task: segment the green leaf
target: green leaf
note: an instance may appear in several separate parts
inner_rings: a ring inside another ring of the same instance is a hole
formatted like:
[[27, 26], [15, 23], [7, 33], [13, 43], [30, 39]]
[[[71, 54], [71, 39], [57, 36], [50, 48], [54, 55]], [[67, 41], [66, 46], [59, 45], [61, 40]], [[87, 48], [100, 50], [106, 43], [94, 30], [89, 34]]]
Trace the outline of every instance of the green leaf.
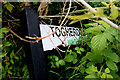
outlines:
[[111, 49], [106, 49], [102, 52], [102, 56], [103, 55], [107, 58], [108, 58], [113, 61], [115, 62], [119, 62], [119, 58], [120, 59], [118, 55], [115, 53], [113, 53]]
[[57, 61], [60, 59], [56, 56], [54, 56], [56, 62]]
[[103, 30], [102, 26], [94, 25], [96, 26], [88, 28], [84, 31], [87, 33], [91, 33], [97, 35], [97, 34], [101, 34], [102, 33], [101, 30]]
[[86, 50], [84, 48], [80, 48], [80, 51], [84, 52]]
[[75, 19], [80, 20], [88, 19], [94, 16], [92, 15], [94, 14], [89, 13], [87, 14], [85, 14], [77, 16], [68, 16], [68, 18], [70, 18], [72, 20], [77, 20]]
[[112, 61], [108, 60], [110, 61], [106, 61], [107, 66], [112, 70], [118, 71], [117, 65]]
[[106, 72], [105, 74], [104, 72], [101, 77], [102, 78], [106, 78], [107, 76]]
[[99, 53], [104, 49], [105, 49], [107, 42], [105, 37], [103, 36], [105, 35], [97, 35], [93, 37], [91, 41], [91, 46], [94, 53]]
[[110, 33], [106, 32], [103, 33], [103, 34], [106, 38], [107, 39], [111, 42], [113, 42], [114, 38]]
[[2, 48], [2, 44], [0, 44], [0, 48]]
[[1, 32], [3, 31], [0, 31], [0, 38], [4, 38], [3, 32], [2, 34]]
[[70, 54], [66, 55], [68, 56], [65, 56], [64, 60], [67, 62], [72, 62], [74, 60], [74, 56]]
[[17, 59], [18, 61], [19, 57], [18, 56], [14, 56], [16, 60]]
[[52, 56], [48, 56], [48, 59], [52, 59]]
[[59, 63], [61, 66], [65, 65], [65, 61], [63, 60], [59, 60]]
[[14, 50], [12, 50], [12, 53], [11, 51], [10, 55], [11, 60], [14, 56]]
[[67, 52], [71, 53], [73, 51], [71, 50], [67, 50]]
[[56, 67], [59, 68], [60, 66], [59, 67], [59, 62], [56, 62]]
[[96, 64], [93, 62], [88, 62], [87, 64], [87, 68], [88, 67]]
[[102, 63], [104, 59], [102, 55], [98, 54], [90, 53], [92, 52], [87, 52], [86, 56], [88, 60], [99, 63]]
[[114, 78], [118, 78], [119, 79], [120, 78], [119, 73], [118, 75], [115, 71], [111, 71], [110, 73], [113, 77]]
[[87, 44], [91, 49], [91, 42], [87, 42]]
[[0, 23], [2, 20], [2, 18], [0, 18]]
[[13, 67], [9, 67], [10, 71], [12, 68]]
[[88, 75], [84, 78], [99, 78], [95, 75]]
[[6, 42], [5, 45], [6, 46], [10, 46], [11, 45], [10, 42]]
[[107, 78], [110, 78], [108, 79], [113, 78], [112, 75], [108, 74], [107, 73]]
[[4, 27], [3, 29], [2, 27], [2, 32], [4, 33], [8, 33], [10, 31], [6, 30], [8, 29]]
[[79, 50], [77, 50], [77, 53], [81, 55], [81, 51]]
[[77, 61], [79, 60], [75, 59], [73, 60], [73, 64], [77, 63]]
[[39, 3], [37, 2], [33, 2], [33, 5], [37, 5]]
[[77, 58], [77, 54], [75, 52], [71, 53], [73, 54], [74, 58]]
[[96, 67], [92, 65], [91, 69], [95, 72], [98, 72], [97, 67]]
[[0, 53], [0, 58], [5, 57], [7, 54], [8, 53]]
[[61, 76], [60, 74], [51, 70], [48, 72], [50, 72], [56, 75]]
[[95, 74], [93, 73], [98, 72], [97, 67], [96, 67], [93, 65], [91, 66], [85, 70], [87, 74]]
[[117, 7], [114, 5], [113, 4], [111, 8], [111, 12], [110, 16], [115, 19], [117, 18], [119, 13], [118, 12], [118, 7]]
[[75, 50], [77, 50], [77, 53], [81, 54], [81, 52], [79, 47], [75, 47]]
[[50, 62], [52, 66], [51, 67], [51, 68], [55, 68], [55, 66], [53, 62]]
[[110, 25], [103, 21], [97, 21], [100, 22], [106, 29], [106, 31], [115, 36], [119, 35], [118, 34], [118, 30], [110, 26]]
[[75, 50], [79, 50], [79, 47], [75, 47]]
[[89, 23], [84, 25], [86, 26], [84, 27], [89, 27], [96, 26], [99, 24], [97, 23]]
[[73, 24], [81, 20], [78, 19], [76, 20], [74, 20], [69, 23], [69, 25]]
[[6, 9], [11, 12], [12, 12], [14, 6], [13, 5], [9, 3], [10, 4], [5, 4]]
[[101, 20], [97, 22], [101, 23], [106, 29], [110, 29], [110, 25], [105, 22]]
[[80, 74], [82, 73], [83, 75], [85, 72], [85, 67], [81, 67], [77, 69], [80, 70], [81, 73]]
[[13, 65], [14, 63], [13, 59], [12, 58], [10, 61]]
[[9, 69], [8, 72], [9, 74], [13, 74]]
[[83, 58], [82, 56], [81, 62], [87, 61], [87, 57], [85, 55]]
[[116, 53], [109, 54], [113, 57], [110, 58], [115, 62], [119, 62], [120, 58]]
[[105, 78], [111, 79], [109, 78], [113, 78], [112, 75], [104, 73], [103, 73], [101, 77], [102, 78], [106, 79]]
[[105, 73], [110, 73], [110, 72], [109, 68], [106, 68], [105, 71]]
[[97, 8], [97, 12], [95, 12], [96, 15], [100, 17], [103, 17], [104, 15], [104, 10], [101, 8]]
[[87, 52], [86, 56], [88, 60], [93, 61], [94, 60], [94, 56], [91, 52]]

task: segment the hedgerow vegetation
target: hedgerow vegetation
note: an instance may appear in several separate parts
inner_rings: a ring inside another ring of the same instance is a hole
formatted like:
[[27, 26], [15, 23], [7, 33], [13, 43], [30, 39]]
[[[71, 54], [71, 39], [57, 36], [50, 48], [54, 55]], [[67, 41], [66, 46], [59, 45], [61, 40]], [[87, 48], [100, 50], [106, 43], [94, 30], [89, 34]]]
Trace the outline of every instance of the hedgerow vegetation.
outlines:
[[[61, 56], [62, 54], [62, 59], [56, 52], [52, 52], [52, 53], [47, 55], [47, 60], [48, 76], [50, 80], [79, 80], [87, 78], [96, 78], [103, 79], [112, 78], [112, 79], [116, 78], [120, 78], [120, 31], [114, 28], [110, 25], [103, 21], [100, 17], [104, 17], [110, 20], [114, 23], [120, 27], [120, 2], [88, 2], [93, 8], [97, 8], [97, 12], [93, 12], [89, 10], [83, 5], [80, 3], [72, 2], [71, 11], [70, 9], [69, 15], [67, 18], [65, 26], [75, 26], [81, 29], [79, 39], [73, 47], [72, 43], [67, 47], [63, 49], [66, 52], [60, 52]], [[12, 3], [8, 2], [3, 2], [2, 5], [2, 27], [0, 30], [3, 34], [0, 34], [0, 38], [2, 38], [2, 44], [0, 44], [0, 48], [2, 48], [2, 53], [0, 53], [0, 57], [2, 58], [2, 65], [1, 63], [2, 71], [2, 75], [1, 77], [6, 80], [10, 79], [13, 80], [21, 79], [25, 79], [29, 80], [29, 75], [28, 68], [26, 63], [25, 56], [24, 45], [22, 45], [23, 41], [22, 41], [15, 36], [10, 32], [9, 32], [8, 28], [12, 30], [17, 34], [27, 36], [23, 34], [20, 34], [19, 29], [23, 28], [20, 23], [22, 23], [20, 19], [22, 15], [19, 14], [24, 10], [25, 6], [22, 6], [23, 2], [16, 2]], [[67, 12], [69, 7], [69, 2], [65, 3], [62, 2], [58, 3], [52, 2], [48, 7], [48, 11], [46, 15], [44, 16], [51, 15], [66, 15]], [[42, 21], [46, 23], [47, 24], [60, 25], [60, 24], [63, 19], [62, 17], [56, 18], [52, 18], [46, 17], [48, 18], [41, 18], [40, 21]], [[31, 4], [30, 8], [32, 8], [36, 10], [38, 9], [39, 3], [35, 2], [31, 2], [30, 4]]]

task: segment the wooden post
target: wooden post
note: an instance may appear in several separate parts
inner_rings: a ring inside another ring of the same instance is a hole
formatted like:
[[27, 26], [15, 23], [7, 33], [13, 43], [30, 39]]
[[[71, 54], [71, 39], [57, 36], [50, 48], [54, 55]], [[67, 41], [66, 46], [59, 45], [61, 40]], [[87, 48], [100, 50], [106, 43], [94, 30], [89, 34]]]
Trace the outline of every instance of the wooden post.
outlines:
[[[26, 61], [27, 60], [29, 72], [30, 80], [48, 80], [47, 77], [47, 72], [46, 68], [45, 55], [43, 49], [42, 41], [37, 42], [39, 43], [25, 43]], [[31, 36], [32, 36], [36, 35], [40, 37], [41, 36], [40, 31], [39, 22], [39, 18], [37, 13], [38, 12], [30, 8], [25, 8], [25, 12], [24, 19], [22, 19], [24, 27], [27, 27], [28, 34], [26, 35]]]

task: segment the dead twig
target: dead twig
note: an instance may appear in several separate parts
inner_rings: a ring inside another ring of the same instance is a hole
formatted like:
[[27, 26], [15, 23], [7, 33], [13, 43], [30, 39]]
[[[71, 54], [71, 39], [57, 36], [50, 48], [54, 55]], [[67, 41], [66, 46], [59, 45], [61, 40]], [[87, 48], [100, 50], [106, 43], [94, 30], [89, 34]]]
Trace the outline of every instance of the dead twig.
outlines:
[[96, 20], [91, 19], [87, 19], [94, 22], [95, 22], [99, 24], [102, 24]]
[[[64, 4], [63, 11], [62, 10], [62, 14], [63, 16], [64, 12], [66, 6], [67, 0]], [[62, 19], [62, 17], [61, 15], [59, 22], [57, 23], [60, 23]]]
[[56, 32], [61, 28], [62, 28], [62, 26], [68, 15], [70, 11], [71, 5], [71, 0], [70, 1], [69, 8], [67, 13], [64, 19], [63, 20], [60, 25], [55, 31], [48, 35], [43, 37], [39, 37], [35, 39], [37, 40], [33, 41], [31, 41], [23, 38], [18, 35], [9, 28], [8, 29], [11, 33], [20, 39], [20, 40], [31, 43], [35, 43], [41, 40], [50, 36]]
[[19, 53], [22, 49], [24, 47], [20, 47], [20, 48], [15, 54]]

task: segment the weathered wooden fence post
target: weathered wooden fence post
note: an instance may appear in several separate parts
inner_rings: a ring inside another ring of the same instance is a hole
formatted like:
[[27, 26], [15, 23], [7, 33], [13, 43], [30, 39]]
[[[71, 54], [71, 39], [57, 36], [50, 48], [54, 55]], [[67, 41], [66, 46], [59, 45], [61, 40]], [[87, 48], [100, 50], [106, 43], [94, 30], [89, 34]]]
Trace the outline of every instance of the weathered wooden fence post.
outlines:
[[[47, 80], [47, 73], [45, 59], [45, 55], [43, 49], [42, 41], [37, 42], [39, 43], [25, 43], [26, 58], [27, 60], [29, 71], [30, 80]], [[38, 12], [30, 8], [25, 8], [25, 12], [23, 13], [25, 13], [23, 23], [24, 27], [27, 27], [28, 34], [26, 35], [31, 36], [32, 36], [36, 35], [40, 37], [41, 36], [39, 26], [39, 18], [37, 13]]]

